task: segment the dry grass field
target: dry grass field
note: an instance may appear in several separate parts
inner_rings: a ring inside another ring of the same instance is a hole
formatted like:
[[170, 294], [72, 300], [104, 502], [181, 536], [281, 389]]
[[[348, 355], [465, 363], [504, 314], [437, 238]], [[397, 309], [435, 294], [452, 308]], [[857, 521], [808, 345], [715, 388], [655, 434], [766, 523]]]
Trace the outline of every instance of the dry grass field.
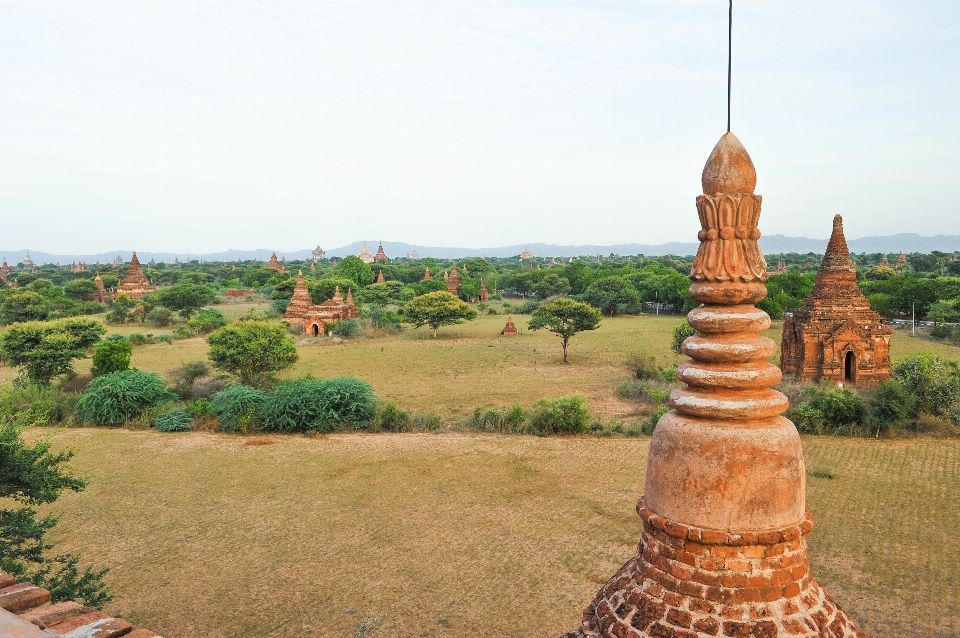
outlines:
[[[601, 584], [634, 552], [641, 526], [633, 508], [642, 491], [649, 438], [545, 438], [457, 432], [410, 434], [244, 437], [206, 433], [169, 434], [105, 429], [34, 430], [28, 434], [77, 451], [71, 466], [90, 480], [87, 493], [66, 495], [52, 507], [63, 516], [53, 538], [64, 551], [79, 551], [87, 562], [110, 568], [109, 582], [118, 596], [108, 610], [173, 638], [333, 636], [554, 636], [572, 627]], [[836, 479], [808, 477], [808, 505], [819, 521], [810, 542], [815, 574], [873, 637], [960, 636], [960, 441], [952, 439], [872, 440], [804, 436], [808, 469], [836, 473]], [[284, 375], [353, 375], [372, 383], [376, 394], [414, 412], [433, 411], [452, 424], [478, 407], [528, 406], [539, 397], [583, 392], [593, 412], [603, 418], [640, 419], [634, 405], [615, 398], [615, 387], [630, 374], [625, 362], [631, 352], [645, 352], [670, 367], [679, 360], [667, 347], [678, 316], [605, 318], [599, 330], [573, 338], [569, 365], [562, 365], [558, 340], [550, 334], [525, 332], [527, 317], [515, 317], [521, 337], [500, 337], [505, 316], [484, 316], [469, 324], [441, 329], [435, 340], [427, 329], [341, 343], [301, 341], [299, 363]], [[132, 366], [166, 374], [183, 362], [205, 358], [206, 341], [197, 338], [134, 348]], [[960, 350], [897, 332], [893, 339], [893, 358], [934, 350], [960, 360]], [[110, 327], [110, 332], [168, 332], [161, 329]], [[233, 303], [224, 309], [236, 317], [251, 306]], [[9, 382], [15, 371], [0, 367], [0, 382]], [[780, 324], [768, 331], [779, 342]]]
[[[118, 594], [109, 610], [173, 638], [208, 637], [392, 636], [554, 636], [572, 627], [599, 586], [634, 552], [641, 528], [633, 507], [642, 490], [649, 439], [606, 438], [567, 439], [457, 433], [388, 435], [274, 436], [270, 445], [245, 445], [245, 438], [201, 433], [167, 435], [141, 431], [74, 429], [34, 432], [79, 451], [72, 465], [91, 480], [87, 493], [66, 495], [54, 506], [64, 517], [55, 537], [64, 549], [81, 551], [88, 561], [111, 568], [109, 581]], [[886, 441], [804, 437], [808, 468], [836, 472], [836, 479], [808, 478], [808, 506], [819, 520], [810, 543], [815, 574], [874, 638], [960, 636], [960, 539], [960, 440]]]

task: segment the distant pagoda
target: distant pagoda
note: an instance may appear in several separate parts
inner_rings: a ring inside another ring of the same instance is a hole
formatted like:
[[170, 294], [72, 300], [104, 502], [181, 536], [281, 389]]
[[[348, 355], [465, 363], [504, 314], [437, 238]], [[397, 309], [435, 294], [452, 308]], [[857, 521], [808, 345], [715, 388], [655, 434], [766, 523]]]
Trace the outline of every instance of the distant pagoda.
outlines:
[[133, 298], [139, 298], [155, 292], [155, 287], [145, 276], [135, 250], [132, 256], [126, 275], [117, 287], [117, 294], [125, 294]]
[[285, 268], [279, 261], [275, 252], [273, 252], [269, 261], [264, 267], [270, 269], [276, 270], [280, 272], [286, 272]]
[[462, 282], [458, 272], [456, 264], [453, 264], [449, 273], [444, 275], [447, 291], [455, 296], [458, 296], [459, 290], [462, 284]]
[[374, 262], [374, 256], [368, 251], [366, 243], [364, 243], [361, 252], [357, 256], [365, 263], [369, 264]]
[[374, 262], [379, 263], [387, 263], [389, 260], [385, 253], [381, 241], [377, 252], [374, 257]]

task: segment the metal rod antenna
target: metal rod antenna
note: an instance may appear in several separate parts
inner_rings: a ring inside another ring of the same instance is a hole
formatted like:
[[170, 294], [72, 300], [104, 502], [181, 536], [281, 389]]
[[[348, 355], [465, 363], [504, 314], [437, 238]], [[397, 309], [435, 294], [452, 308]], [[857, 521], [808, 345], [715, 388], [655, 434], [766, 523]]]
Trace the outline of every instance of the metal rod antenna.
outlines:
[[731, 102], [732, 70], [732, 6], [733, 0], [729, 0], [728, 33], [728, 105], [727, 132], [731, 132]]

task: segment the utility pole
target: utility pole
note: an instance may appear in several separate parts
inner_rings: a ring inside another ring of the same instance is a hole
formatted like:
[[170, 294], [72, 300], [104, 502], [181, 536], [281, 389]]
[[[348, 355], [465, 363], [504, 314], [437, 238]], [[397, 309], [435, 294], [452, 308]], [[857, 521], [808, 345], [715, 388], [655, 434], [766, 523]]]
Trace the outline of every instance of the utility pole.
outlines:
[[912, 336], [915, 336], [915, 329], [916, 325], [915, 316], [915, 302], [916, 301], [912, 302]]
[[655, 290], [656, 300], [656, 314], [658, 317], [659, 313], [659, 303], [658, 298], [659, 300], [658, 293], [659, 295], [658, 289], [656, 292]]

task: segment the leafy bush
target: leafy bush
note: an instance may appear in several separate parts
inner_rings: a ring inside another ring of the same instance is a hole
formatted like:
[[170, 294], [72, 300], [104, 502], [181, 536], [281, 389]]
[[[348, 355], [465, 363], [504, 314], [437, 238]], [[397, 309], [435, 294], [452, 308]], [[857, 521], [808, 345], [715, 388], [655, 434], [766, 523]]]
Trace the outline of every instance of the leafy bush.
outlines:
[[174, 399], [175, 395], [165, 390], [163, 381], [157, 374], [144, 372], [135, 369], [115, 372], [93, 379], [89, 384], [77, 403], [77, 414], [83, 422], [106, 425], [118, 425], [138, 416], [148, 409]]
[[652, 413], [651, 413], [646, 423], [642, 429], [642, 433], [652, 435], [661, 417], [671, 410], [670, 406], [663, 406]]
[[78, 397], [74, 394], [49, 386], [31, 384], [21, 387], [12, 387], [0, 397], [0, 420], [13, 422], [23, 426], [42, 426], [63, 424], [73, 418]]
[[359, 428], [370, 421], [375, 416], [375, 399], [370, 385], [352, 377], [339, 377], [327, 380], [302, 378], [280, 384], [267, 399], [260, 410], [261, 429], [280, 432], [312, 430], [324, 432], [340, 429], [344, 424]]
[[387, 401], [381, 409], [377, 412], [371, 427], [371, 431], [406, 432], [410, 430], [412, 425], [412, 420], [409, 413], [397, 407], [395, 403], [391, 401]]
[[223, 313], [215, 309], [205, 309], [200, 311], [192, 318], [188, 322], [189, 327], [195, 334], [208, 334], [224, 326], [228, 323], [226, 318]]
[[182, 407], [176, 407], [158, 416], [154, 421], [153, 429], [160, 432], [182, 432], [191, 431], [193, 419], [189, 413]]
[[176, 328], [173, 333], [173, 338], [178, 339], [186, 339], [192, 336], [191, 329], [187, 326], [180, 325]]
[[697, 334], [696, 330], [692, 327], [686, 319], [685, 319], [674, 328], [672, 335], [671, 350], [677, 354], [682, 354], [682, 343], [687, 338]]
[[441, 429], [442, 424], [440, 416], [428, 412], [418, 414], [414, 418], [414, 424], [417, 429], [425, 431], [436, 431]]
[[257, 389], [246, 385], [236, 384], [230, 384], [223, 390], [214, 394], [210, 406], [210, 413], [218, 417], [220, 421], [218, 431], [225, 432], [248, 432], [255, 428], [259, 422], [257, 417], [260, 409], [267, 399], [267, 394]]
[[141, 333], [131, 333], [127, 338], [130, 344], [137, 346], [149, 344], [154, 342], [153, 335], [145, 335]]
[[582, 434], [589, 431], [589, 412], [584, 403], [584, 399], [582, 395], [578, 394], [554, 399], [541, 398], [534, 403], [529, 415], [530, 428], [534, 433], [543, 435], [550, 434]]
[[658, 378], [660, 369], [655, 358], [651, 357], [645, 353], [641, 352], [635, 352], [628, 357], [627, 364], [631, 371], [634, 378], [639, 379], [651, 379]]
[[200, 378], [208, 374], [210, 370], [207, 364], [202, 360], [195, 360], [184, 363], [174, 371], [174, 377], [178, 383], [189, 387]]
[[128, 369], [132, 352], [132, 347], [130, 342], [126, 340], [114, 340], [100, 342], [94, 346], [92, 373], [95, 377], [117, 371]]
[[948, 361], [937, 355], [920, 354], [902, 360], [894, 366], [892, 373], [893, 378], [901, 383], [907, 393], [917, 398], [909, 415], [914, 418], [923, 412], [937, 416], [954, 417], [958, 414], [958, 402], [960, 402], [960, 366], [955, 362]]
[[672, 388], [676, 386], [676, 383], [668, 384], [658, 376], [654, 378], [642, 380], [638, 379], [630, 379], [623, 381], [617, 389], [617, 396], [622, 399], [648, 404], [660, 404], [666, 401]]
[[866, 414], [866, 403], [860, 395], [848, 388], [835, 387], [830, 389], [818, 388], [811, 388], [808, 392], [812, 397], [809, 403], [810, 407], [820, 411], [823, 416], [826, 425], [837, 427], [860, 425], [864, 422]]
[[363, 311], [363, 318], [369, 322], [372, 326], [382, 329], [399, 329], [402, 319], [399, 313], [391, 311], [379, 306], [373, 306]]
[[174, 340], [172, 335], [168, 334], [162, 334], [158, 335], [154, 338], [156, 343], [165, 343], [171, 346]]
[[877, 436], [890, 427], [896, 427], [906, 423], [911, 413], [915, 409], [916, 397], [910, 394], [898, 380], [890, 379], [881, 383], [870, 399], [870, 411], [869, 422], [876, 427]]
[[337, 323], [333, 330], [333, 335], [340, 338], [349, 339], [355, 338], [359, 334], [360, 330], [359, 322], [354, 319], [347, 319]]
[[201, 419], [211, 415], [211, 409], [212, 405], [210, 400], [202, 397], [193, 400], [186, 406], [186, 410], [193, 419]]
[[515, 310], [516, 314], [525, 315], [531, 314], [540, 307], [539, 303], [531, 301], [525, 301], [517, 306]]
[[170, 325], [175, 320], [174, 313], [170, 310], [161, 306], [156, 306], [144, 316], [148, 323], [155, 327], [165, 327]]
[[485, 411], [478, 407], [475, 411], [470, 423], [472, 427], [483, 430], [510, 433], [523, 431], [525, 422], [527, 417], [526, 413], [519, 404], [514, 404], [510, 409], [489, 409]]
[[808, 403], [802, 403], [788, 410], [786, 416], [793, 421], [800, 433], [818, 435], [823, 434], [826, 421], [822, 412]]

